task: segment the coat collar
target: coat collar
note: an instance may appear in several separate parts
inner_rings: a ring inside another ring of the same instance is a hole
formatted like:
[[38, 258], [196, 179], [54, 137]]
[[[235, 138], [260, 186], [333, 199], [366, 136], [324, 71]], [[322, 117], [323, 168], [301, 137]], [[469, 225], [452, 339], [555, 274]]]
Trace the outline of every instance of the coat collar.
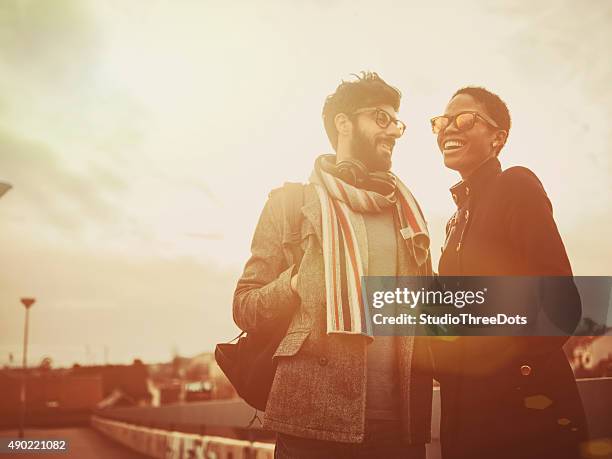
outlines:
[[484, 163], [469, 177], [451, 187], [450, 190], [453, 200], [457, 206], [459, 208], [463, 207], [471, 196], [476, 195], [484, 188], [489, 181], [501, 172], [501, 165], [497, 157], [495, 157], [488, 160]]

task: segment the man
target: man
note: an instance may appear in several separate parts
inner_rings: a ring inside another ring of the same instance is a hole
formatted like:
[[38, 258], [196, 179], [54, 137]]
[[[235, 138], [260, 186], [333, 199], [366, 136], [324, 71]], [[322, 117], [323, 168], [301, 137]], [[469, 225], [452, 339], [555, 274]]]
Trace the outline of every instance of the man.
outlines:
[[237, 285], [233, 306], [234, 319], [240, 328], [248, 332], [271, 329], [291, 316], [290, 325], [274, 356], [277, 368], [264, 416], [263, 427], [277, 431], [275, 458], [382, 458], [425, 458], [425, 444], [430, 438], [432, 381], [429, 354], [423, 341], [412, 336], [373, 337], [365, 312], [361, 291], [362, 276], [430, 275], [429, 239], [424, 219], [416, 202], [406, 187], [390, 170], [393, 148], [406, 127], [397, 117], [401, 94], [374, 73], [363, 73], [354, 81], [344, 82], [326, 99], [323, 111], [325, 129], [336, 154], [318, 157], [309, 182], [304, 188], [300, 238], [303, 258], [297, 267], [288, 255], [291, 236], [284, 229], [282, 190], [272, 192], [259, 220], [252, 243], [252, 254]]

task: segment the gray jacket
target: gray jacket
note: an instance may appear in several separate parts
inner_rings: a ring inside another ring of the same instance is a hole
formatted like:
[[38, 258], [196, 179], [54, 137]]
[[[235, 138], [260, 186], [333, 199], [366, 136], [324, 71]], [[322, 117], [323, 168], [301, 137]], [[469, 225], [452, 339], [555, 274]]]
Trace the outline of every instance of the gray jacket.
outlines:
[[[233, 314], [236, 324], [244, 331], [264, 330], [275, 325], [280, 317], [293, 314], [288, 331], [275, 353], [277, 369], [263, 420], [264, 427], [275, 431], [306, 438], [353, 443], [364, 441], [366, 394], [366, 338], [359, 335], [327, 335], [326, 330], [326, 318], [324, 268], [321, 239], [321, 207], [313, 185], [306, 185], [300, 236], [304, 255], [299, 268], [292, 264], [289, 244], [292, 239], [284, 219], [281, 192], [272, 192], [261, 215], [252, 242], [252, 254], [236, 287], [233, 304]], [[400, 381], [400, 404], [401, 420], [406, 443], [418, 444], [430, 441], [432, 382], [432, 368], [427, 338], [398, 337], [397, 363]], [[399, 244], [399, 272], [403, 275], [417, 275], [416, 268], [404, 244]], [[297, 295], [291, 290], [290, 279], [297, 270]]]

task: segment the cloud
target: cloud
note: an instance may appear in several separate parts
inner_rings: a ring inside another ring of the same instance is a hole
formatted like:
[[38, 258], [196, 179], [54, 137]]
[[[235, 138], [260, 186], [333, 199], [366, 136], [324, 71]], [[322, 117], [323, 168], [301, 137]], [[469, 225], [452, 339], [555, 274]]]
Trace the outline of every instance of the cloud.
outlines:
[[93, 170], [93, 179], [83, 174], [70, 170], [66, 164], [59, 159], [59, 155], [43, 144], [22, 139], [4, 129], [0, 129], [0, 171], [2, 171], [2, 179], [12, 184], [22, 200], [23, 213], [28, 212], [43, 216], [46, 221], [57, 228], [71, 230], [79, 227], [90, 219], [94, 221], [109, 221], [116, 216], [116, 211], [104, 196], [104, 187], [99, 186], [106, 184], [108, 188], [119, 190], [126, 186], [120, 179], [107, 170], [97, 168]]
[[190, 238], [200, 239], [207, 240], [222, 240], [224, 237], [224, 235], [220, 233], [186, 233], [185, 235]]
[[18, 299], [23, 296], [32, 296], [38, 299], [32, 310], [31, 342], [40, 349], [52, 350], [60, 346], [106, 343], [113, 348], [113, 359], [123, 359], [149, 347], [158, 353], [147, 354], [145, 358], [161, 358], [159, 353], [175, 344], [184, 352], [195, 353], [212, 349], [215, 343], [230, 339], [236, 331], [231, 312], [232, 295], [239, 272], [232, 270], [222, 270], [189, 258], [165, 259], [154, 257], [133, 257], [121, 254], [106, 254], [74, 248], [56, 247], [16, 240], [13, 245], [1, 244], [0, 255], [3, 265], [0, 287], [1, 318], [0, 347], [6, 349], [12, 346], [19, 350], [22, 337], [23, 311]]
[[99, 48], [97, 29], [85, 2], [74, 0], [55, 0], [51, 2], [5, 0], [0, 3], [0, 16], [2, 20], [2, 38], [0, 44], [3, 72], [14, 72], [26, 79], [21, 83], [49, 85], [71, 84], [83, 78], [84, 74], [91, 69]]
[[[17, 305], [0, 324], [16, 337], [23, 328], [19, 295], [38, 295], [34, 335], [48, 349], [56, 340], [76, 347], [89, 340], [105, 340], [113, 349], [112, 354], [174, 342], [198, 348], [232, 336], [231, 295], [236, 273], [213, 267], [244, 263], [256, 220], [269, 190], [287, 181], [306, 180], [316, 153], [330, 150], [319, 118], [323, 100], [348, 73], [366, 68], [376, 70], [404, 91], [403, 114], [411, 127], [394, 156], [394, 169], [410, 184], [429, 218], [434, 249], [439, 253], [446, 218], [454, 211], [447, 189], [457, 178], [443, 168], [427, 126], [427, 116], [442, 110], [449, 94], [461, 84], [480, 83], [500, 91], [511, 107], [516, 122], [503, 161], [514, 161], [535, 169], [548, 191], [577, 273], [605, 273], [611, 245], [605, 241], [609, 232], [610, 156], [610, 61], [603, 58], [610, 42], [612, 5], [597, 1], [588, 7], [550, 1], [527, 5], [515, 0], [497, 6], [478, 0], [441, 10], [427, 5], [369, 4], [365, 2], [310, 2], [299, 5], [273, 1], [266, 5], [213, 5], [208, 2], [179, 2], [67, 0], [45, 1], [7, 0], [0, 2], [0, 175], [16, 187], [0, 201], [0, 305]], [[460, 32], [464, 43], [473, 44], [467, 52], [456, 53], [446, 31], [467, 20], [480, 26]], [[387, 25], [383, 42], [362, 33], [375, 21]], [[338, 54], [329, 44], [342, 35], [352, 37], [351, 45]]]

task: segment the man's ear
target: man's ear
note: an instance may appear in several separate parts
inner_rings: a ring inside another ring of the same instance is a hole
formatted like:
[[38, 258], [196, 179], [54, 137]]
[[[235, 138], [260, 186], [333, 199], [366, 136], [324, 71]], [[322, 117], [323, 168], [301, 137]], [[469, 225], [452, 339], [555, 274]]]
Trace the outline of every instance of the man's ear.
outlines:
[[499, 155], [500, 150], [502, 149], [505, 144], [508, 135], [507, 131], [503, 130], [499, 130], [495, 135], [492, 145], [493, 149], [496, 151], [496, 155]]
[[349, 135], [352, 131], [352, 122], [349, 118], [345, 113], [338, 113], [334, 118], [334, 123], [337, 130], [338, 134], [344, 136]]

